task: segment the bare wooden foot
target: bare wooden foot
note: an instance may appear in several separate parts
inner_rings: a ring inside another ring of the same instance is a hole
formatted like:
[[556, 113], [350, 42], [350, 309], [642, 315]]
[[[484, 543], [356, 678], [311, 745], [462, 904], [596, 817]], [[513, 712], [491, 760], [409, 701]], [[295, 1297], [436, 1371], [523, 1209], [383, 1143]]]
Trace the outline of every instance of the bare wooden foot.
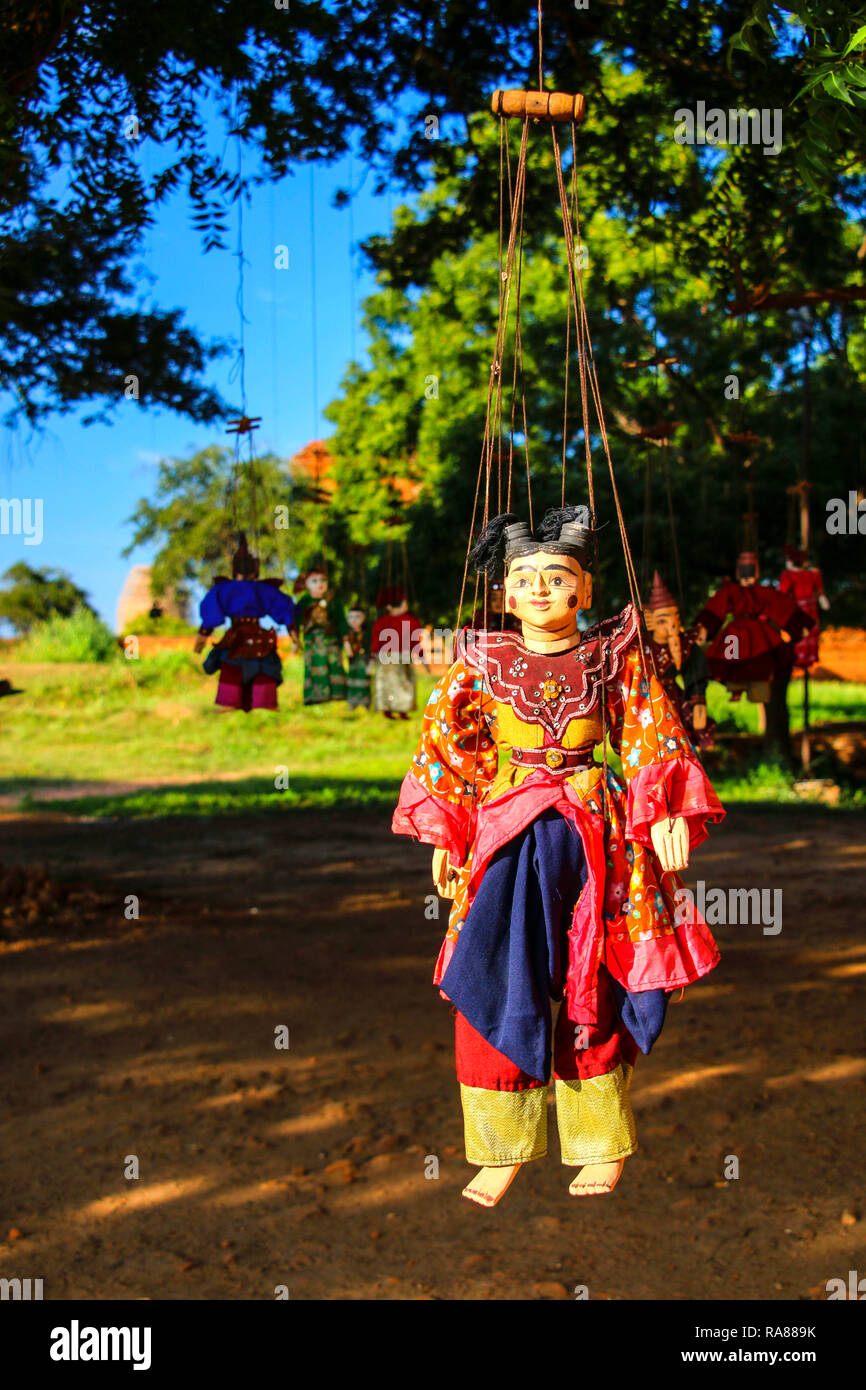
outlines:
[[589, 1164], [584, 1166], [569, 1186], [569, 1194], [574, 1195], [593, 1195], [610, 1193], [616, 1185], [622, 1173], [625, 1160], [621, 1159], [614, 1162]]
[[511, 1166], [481, 1168], [467, 1187], [463, 1190], [462, 1195], [468, 1199], [486, 1207], [492, 1207], [496, 1205], [513, 1181], [522, 1165], [519, 1163]]

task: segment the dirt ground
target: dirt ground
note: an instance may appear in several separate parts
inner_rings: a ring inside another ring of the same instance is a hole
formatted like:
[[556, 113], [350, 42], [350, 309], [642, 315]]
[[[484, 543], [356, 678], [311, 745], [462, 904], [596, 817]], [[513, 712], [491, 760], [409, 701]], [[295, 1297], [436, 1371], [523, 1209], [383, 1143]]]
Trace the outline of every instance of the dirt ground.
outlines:
[[[467, 1178], [449, 1010], [430, 983], [444, 921], [428, 920], [430, 850], [390, 835], [385, 816], [269, 816], [232, 821], [88, 822], [53, 816], [1, 818], [0, 855], [4, 865], [45, 865], [50, 877], [88, 885], [65, 912], [6, 929], [0, 947], [3, 1068], [0, 1104], [0, 1276], [44, 1279], [44, 1298], [273, 1299], [279, 1285], [294, 1299], [570, 1299], [582, 1285], [594, 1299], [821, 1299], [828, 1279], [866, 1270], [863, 1153], [866, 1089], [862, 981], [866, 966], [866, 848], [860, 819], [815, 808], [735, 809], [694, 858], [686, 881], [783, 889], [783, 930], [766, 936], [759, 925], [718, 927], [723, 963], [673, 1007], [653, 1055], [638, 1060], [633, 1091], [640, 1146], [611, 1197], [571, 1199], [552, 1121], [549, 1158], [526, 1166], [498, 1209], [485, 1211], [459, 1197]], [[139, 920], [123, 917], [129, 895], [139, 899]], [[274, 1048], [279, 1027], [289, 1029], [289, 1050]]]

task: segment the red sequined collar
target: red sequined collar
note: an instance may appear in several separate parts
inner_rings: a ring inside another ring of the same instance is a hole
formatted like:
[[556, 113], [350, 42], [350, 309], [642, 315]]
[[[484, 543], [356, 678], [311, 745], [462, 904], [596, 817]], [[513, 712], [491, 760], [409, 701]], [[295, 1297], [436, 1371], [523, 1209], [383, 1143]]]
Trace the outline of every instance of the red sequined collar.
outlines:
[[575, 718], [584, 717], [598, 706], [603, 676], [604, 685], [611, 682], [621, 673], [626, 653], [637, 636], [639, 628], [636, 610], [630, 603], [615, 617], [598, 623], [586, 632], [577, 646], [566, 652], [551, 655], [531, 652], [517, 633], [465, 630], [458, 635], [454, 655], [482, 675], [493, 698], [511, 706], [517, 716], [526, 722], [539, 723], [558, 741], [568, 723]]

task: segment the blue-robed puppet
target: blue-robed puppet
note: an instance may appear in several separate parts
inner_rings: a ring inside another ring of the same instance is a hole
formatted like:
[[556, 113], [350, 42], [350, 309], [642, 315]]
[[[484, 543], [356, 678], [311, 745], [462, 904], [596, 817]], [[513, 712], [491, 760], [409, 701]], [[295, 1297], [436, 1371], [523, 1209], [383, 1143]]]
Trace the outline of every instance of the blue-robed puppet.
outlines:
[[280, 579], [259, 579], [259, 560], [249, 552], [245, 537], [241, 534], [233, 562], [233, 578], [218, 577], [200, 604], [199, 643], [218, 627], [229, 624], [220, 641], [213, 645], [203, 664], [207, 674], [220, 673], [215, 704], [227, 710], [277, 709], [277, 688], [282, 681], [282, 668], [277, 649], [276, 627], [263, 628], [260, 621], [267, 616], [276, 624], [291, 630], [297, 625], [297, 608], [292, 598], [282, 592]]

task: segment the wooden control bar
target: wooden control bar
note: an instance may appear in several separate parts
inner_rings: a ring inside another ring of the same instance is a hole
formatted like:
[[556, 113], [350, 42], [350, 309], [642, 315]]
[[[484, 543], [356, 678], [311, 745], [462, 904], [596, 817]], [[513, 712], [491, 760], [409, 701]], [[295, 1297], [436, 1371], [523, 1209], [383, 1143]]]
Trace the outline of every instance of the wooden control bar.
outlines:
[[550, 121], [568, 121], [579, 124], [583, 121], [586, 107], [584, 95], [549, 91], [530, 91], [497, 89], [492, 96], [492, 111], [499, 117], [517, 116]]

